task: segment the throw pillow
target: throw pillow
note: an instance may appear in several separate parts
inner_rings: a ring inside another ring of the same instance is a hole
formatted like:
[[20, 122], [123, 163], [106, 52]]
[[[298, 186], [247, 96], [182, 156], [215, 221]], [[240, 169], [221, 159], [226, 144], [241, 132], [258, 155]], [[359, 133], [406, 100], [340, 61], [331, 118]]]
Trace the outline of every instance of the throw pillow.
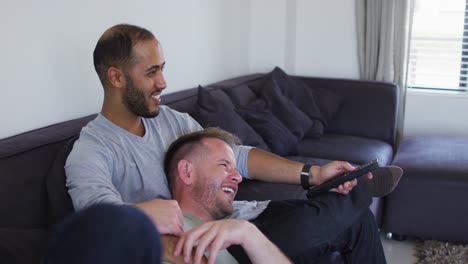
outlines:
[[282, 95], [277, 84], [275, 80], [271, 78], [268, 78], [263, 87], [261, 91], [260, 96], [266, 103], [267, 108], [297, 137], [298, 141], [300, 141], [311, 127], [313, 122], [310, 118], [299, 109], [296, 106], [290, 99]]
[[[273, 71], [266, 75], [264, 83], [269, 79], [275, 80], [282, 94], [289, 98], [303, 112], [314, 122], [312, 126], [305, 135], [306, 138], [317, 138], [321, 136], [328, 122], [332, 120], [334, 116], [338, 111], [343, 101], [343, 97], [329, 90], [321, 88], [309, 86], [297, 77], [290, 76], [277, 66]], [[257, 92], [262, 87], [251, 87]]]
[[256, 93], [260, 93], [263, 86], [271, 80], [274, 80], [277, 84], [282, 94], [287, 97], [304, 113], [314, 122], [305, 135], [306, 138], [318, 138], [322, 135], [325, 121], [315, 101], [314, 94], [310, 91], [311, 89], [301, 82], [298, 82], [277, 66], [274, 70], [265, 76], [262, 84], [251, 87]]
[[297, 154], [298, 144], [298, 139], [268, 110], [257, 104], [253, 104], [245, 107], [238, 107], [236, 110], [248, 124], [249, 124], [261, 135], [263, 139], [268, 145], [271, 151], [276, 154], [282, 156]]
[[273, 72], [276, 77], [281, 75], [285, 78], [289, 78], [292, 83], [293, 83], [303, 91], [306, 95], [306, 96], [293, 90], [289, 90], [289, 97], [293, 98], [299, 101], [302, 99], [307, 98], [306, 102], [302, 102], [303, 105], [307, 105], [310, 99], [314, 100], [315, 104], [318, 108], [320, 112], [325, 126], [333, 119], [334, 115], [338, 112], [341, 105], [344, 101], [344, 97], [341, 95], [331, 90], [320, 87], [312, 87], [307, 84], [297, 77], [290, 76], [286, 74], [283, 70], [278, 67], [276, 67]]
[[228, 87], [223, 89], [232, 101], [233, 104], [237, 107], [241, 106], [245, 106], [250, 102], [258, 98], [257, 94], [252, 91], [249, 86], [249, 85], [244, 83], [240, 85], [232, 87]]
[[320, 110], [317, 104], [317, 101], [313, 93], [307, 93], [307, 91], [311, 91], [311, 89], [301, 81], [290, 76], [279, 67], [275, 67], [275, 68], [272, 72], [268, 74], [270, 78], [274, 79], [277, 82], [279, 87], [283, 94], [289, 98], [295, 103], [297, 104], [302, 111], [312, 118], [316, 118], [321, 120], [323, 118]]
[[317, 87], [309, 92], [313, 92], [315, 99], [316, 97], [316, 102], [325, 121], [327, 125], [331, 122], [336, 115], [344, 101], [345, 97], [329, 89]]
[[232, 109], [227, 106], [226, 102], [220, 100], [211, 94], [211, 92], [199, 86], [198, 91], [198, 98], [194, 113], [194, 118], [204, 127], [208, 127], [213, 126], [218, 127], [236, 135], [240, 138], [243, 144], [263, 149], [264, 150], [269, 150], [268, 146], [257, 132], [243, 120], [241, 116]]

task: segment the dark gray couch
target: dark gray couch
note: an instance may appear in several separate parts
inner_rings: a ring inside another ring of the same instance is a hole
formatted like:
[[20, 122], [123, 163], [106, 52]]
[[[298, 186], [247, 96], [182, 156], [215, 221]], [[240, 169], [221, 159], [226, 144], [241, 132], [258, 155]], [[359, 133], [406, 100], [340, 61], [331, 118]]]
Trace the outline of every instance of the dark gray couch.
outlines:
[[[0, 140], [0, 213], [0, 263], [36, 263], [45, 249], [45, 240], [50, 229], [73, 211], [69, 196], [66, 190], [63, 165], [75, 139], [84, 125], [93, 119], [95, 115], [85, 117], [50, 126]], [[302, 81], [308, 88], [331, 92], [340, 98], [340, 104], [334, 113], [328, 113], [323, 135], [319, 138], [303, 138], [295, 151], [289, 158], [321, 165], [331, 160], [347, 160], [358, 165], [378, 157], [382, 165], [391, 163], [394, 154], [398, 90], [396, 85], [390, 83], [323, 78], [296, 77], [293, 79]], [[264, 82], [265, 74], [256, 74], [232, 79], [206, 86], [207, 91], [216, 93], [228, 91], [228, 98], [233, 101], [233, 107], [236, 108], [235, 103], [243, 103], [258, 95], [258, 88]], [[261, 183], [245, 180], [240, 188], [238, 199], [279, 199], [304, 197], [304, 193], [299, 186]], [[197, 87], [163, 96], [162, 101], [177, 110], [190, 113], [195, 116], [200, 113], [195, 111], [197, 103]], [[372, 209], [380, 225], [381, 209], [381, 200], [375, 200]]]

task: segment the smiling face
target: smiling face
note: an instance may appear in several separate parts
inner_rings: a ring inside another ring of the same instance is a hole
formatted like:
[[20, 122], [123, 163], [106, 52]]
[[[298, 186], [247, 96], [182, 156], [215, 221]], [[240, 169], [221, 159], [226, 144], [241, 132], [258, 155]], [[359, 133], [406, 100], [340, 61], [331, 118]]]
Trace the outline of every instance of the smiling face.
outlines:
[[242, 178], [236, 169], [236, 163], [232, 148], [222, 140], [213, 138], [206, 138], [201, 141], [206, 148], [203, 157], [198, 157], [195, 167], [195, 177], [192, 193], [192, 198], [202, 206], [205, 211], [210, 215], [213, 220], [222, 219], [233, 212], [233, 208], [232, 203], [236, 194], [238, 189], [238, 185], [242, 180]]
[[122, 94], [122, 102], [130, 112], [137, 116], [148, 118], [157, 116], [159, 112], [159, 105], [161, 102], [160, 94], [166, 87], [166, 83], [163, 74], [163, 70], [165, 62], [161, 46], [157, 40], [153, 39], [140, 42], [133, 47], [133, 60], [131, 64], [124, 72], [126, 80], [126, 84]]

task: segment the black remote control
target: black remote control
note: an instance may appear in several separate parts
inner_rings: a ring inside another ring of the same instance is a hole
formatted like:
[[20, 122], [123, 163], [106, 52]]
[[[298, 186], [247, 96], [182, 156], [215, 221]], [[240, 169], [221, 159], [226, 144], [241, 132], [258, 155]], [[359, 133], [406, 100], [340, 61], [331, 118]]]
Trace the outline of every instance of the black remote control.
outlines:
[[309, 199], [321, 193], [326, 192], [348, 181], [352, 180], [361, 176], [378, 168], [379, 168], [378, 160], [376, 159], [361, 166], [357, 168], [353, 171], [345, 173], [342, 175], [329, 180], [319, 185], [315, 186], [308, 190], [307, 195]]

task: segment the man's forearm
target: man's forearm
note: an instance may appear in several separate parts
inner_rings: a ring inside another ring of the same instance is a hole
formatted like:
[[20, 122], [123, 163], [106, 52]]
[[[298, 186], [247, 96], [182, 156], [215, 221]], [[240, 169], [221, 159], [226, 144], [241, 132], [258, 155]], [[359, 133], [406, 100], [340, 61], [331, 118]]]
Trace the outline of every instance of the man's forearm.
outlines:
[[242, 245], [251, 262], [254, 264], [271, 263], [279, 263], [284, 264], [292, 262], [280, 251], [276, 245], [275, 245], [267, 238], [251, 223], [248, 228], [252, 229], [248, 232], [249, 236], [248, 239], [245, 239]]
[[[296, 184], [300, 184], [300, 176], [304, 163], [289, 160], [268, 152], [255, 148], [250, 151], [248, 157], [248, 164], [249, 176], [253, 179], [269, 182]], [[319, 166], [311, 166], [310, 172], [314, 175], [318, 175], [320, 168]], [[311, 177], [311, 181], [309, 183], [312, 185], [318, 185], [317, 177]]]

